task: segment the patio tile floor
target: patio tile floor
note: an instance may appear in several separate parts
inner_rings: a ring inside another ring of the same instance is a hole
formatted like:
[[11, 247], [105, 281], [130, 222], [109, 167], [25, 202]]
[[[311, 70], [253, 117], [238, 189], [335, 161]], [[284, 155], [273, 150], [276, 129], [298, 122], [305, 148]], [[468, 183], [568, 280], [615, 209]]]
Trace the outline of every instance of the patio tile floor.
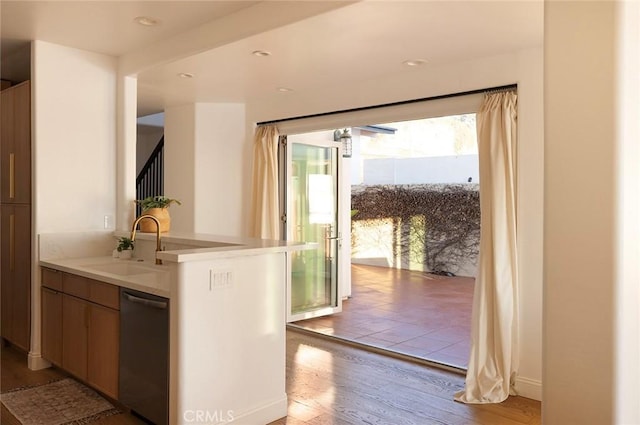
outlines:
[[352, 298], [343, 301], [343, 311], [333, 315], [295, 322], [295, 325], [321, 333], [389, 350], [464, 369], [467, 369], [470, 344], [471, 311], [474, 283], [474, 278], [437, 276], [426, 273], [354, 264], [351, 268], [352, 274]]

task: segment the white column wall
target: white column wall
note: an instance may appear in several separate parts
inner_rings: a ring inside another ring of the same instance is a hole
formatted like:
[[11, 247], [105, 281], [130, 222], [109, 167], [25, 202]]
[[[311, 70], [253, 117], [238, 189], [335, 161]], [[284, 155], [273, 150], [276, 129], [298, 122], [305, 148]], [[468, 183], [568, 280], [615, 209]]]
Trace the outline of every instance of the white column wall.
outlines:
[[[625, 44], [626, 37], [632, 34], [637, 42], [639, 22], [637, 11], [631, 21], [620, 27], [624, 2], [552, 2], [545, 3], [545, 120], [544, 303], [544, 361], [543, 424], [626, 424], [639, 423], [638, 392], [640, 381], [638, 374], [638, 257], [629, 264], [628, 252], [638, 252], [638, 162], [637, 140], [625, 137], [638, 135], [638, 95], [637, 74], [630, 75], [621, 65], [638, 64], [638, 46]], [[634, 300], [623, 300], [624, 295], [636, 296]]]
[[195, 210], [195, 232], [237, 236], [243, 236], [244, 224], [242, 217], [243, 188], [250, 185], [250, 180], [243, 182], [242, 163], [249, 158], [243, 158], [243, 149], [245, 137], [245, 108], [243, 104], [207, 104], [201, 103], [196, 105], [196, 167], [195, 194], [197, 202]]
[[136, 121], [137, 99], [137, 79], [130, 76], [119, 76], [117, 83], [117, 136], [117, 158], [116, 162], [117, 204], [116, 229], [121, 230], [129, 230], [135, 218], [135, 203], [133, 202], [136, 198], [136, 152], [137, 146]]
[[171, 206], [172, 231], [178, 231], [236, 236], [242, 236], [244, 231], [243, 208], [243, 188], [250, 183], [244, 180], [243, 164], [246, 159], [244, 155], [245, 126], [246, 122], [244, 104], [223, 104], [197, 103], [181, 106], [168, 108], [165, 113], [165, 196], [181, 200], [182, 206]]
[[620, 55], [617, 59], [618, 97], [617, 109], [620, 113], [617, 118], [617, 124], [620, 137], [620, 148], [617, 156], [619, 163], [617, 175], [619, 187], [617, 200], [618, 210], [617, 247], [621, 254], [618, 258], [618, 275], [616, 327], [617, 348], [616, 359], [616, 389], [615, 424], [640, 424], [640, 361], [640, 308], [640, 284], [640, 221], [640, 155], [640, 93], [640, 50], [640, 2], [625, 2], [617, 9], [618, 38]]
[[174, 205], [170, 206], [171, 222], [171, 231], [186, 232], [195, 232], [194, 212], [195, 206], [195, 181], [196, 177], [195, 162], [196, 135], [195, 122], [195, 104], [185, 105], [167, 108], [165, 114], [164, 176], [164, 195], [170, 198], [181, 200], [182, 206]]

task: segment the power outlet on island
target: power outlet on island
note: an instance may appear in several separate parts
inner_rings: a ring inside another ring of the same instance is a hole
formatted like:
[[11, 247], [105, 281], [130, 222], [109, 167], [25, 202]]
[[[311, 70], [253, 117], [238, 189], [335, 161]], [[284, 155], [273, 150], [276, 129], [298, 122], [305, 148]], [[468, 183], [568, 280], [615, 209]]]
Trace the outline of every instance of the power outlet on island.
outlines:
[[232, 286], [233, 280], [233, 274], [230, 269], [222, 270], [216, 270], [210, 269], [210, 275], [209, 290], [228, 288]]

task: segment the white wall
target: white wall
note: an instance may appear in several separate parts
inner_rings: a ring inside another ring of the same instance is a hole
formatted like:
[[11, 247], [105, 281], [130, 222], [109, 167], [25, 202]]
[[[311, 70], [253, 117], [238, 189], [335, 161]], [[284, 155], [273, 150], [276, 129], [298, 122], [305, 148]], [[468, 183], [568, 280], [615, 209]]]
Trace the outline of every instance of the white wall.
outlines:
[[[313, 91], [287, 93], [283, 96], [277, 95], [247, 105], [247, 116], [249, 124], [269, 120], [406, 100], [497, 86], [518, 82], [519, 99], [518, 204], [519, 259], [521, 275], [520, 306], [520, 335], [521, 345], [520, 368], [517, 386], [523, 395], [537, 399], [541, 398], [542, 352], [541, 322], [542, 318], [542, 266], [543, 154], [542, 53], [542, 48], [534, 48], [510, 54], [445, 65], [434, 65], [348, 86], [321, 87]], [[251, 174], [251, 161], [247, 160], [244, 167], [244, 177], [248, 182]], [[250, 187], [245, 187], [243, 206], [250, 207]], [[250, 148], [252, 141], [247, 137], [245, 150]]]
[[614, 391], [616, 395], [615, 418], [616, 423], [640, 423], [640, 361], [640, 310], [638, 306], [640, 299], [640, 261], [640, 219], [640, 161], [640, 119], [640, 82], [638, 78], [640, 74], [640, 53], [638, 49], [640, 42], [640, 2], [624, 2], [617, 10], [620, 55], [617, 59], [618, 93], [617, 107], [620, 112], [617, 118], [620, 147], [617, 153], [617, 176], [619, 187], [617, 203], [618, 207], [617, 248], [621, 254], [618, 258], [618, 287], [616, 295], [617, 304], [616, 327], [616, 386]]
[[35, 40], [33, 44], [33, 123], [35, 210], [36, 232], [54, 232], [104, 229], [104, 215], [115, 216], [115, 132], [116, 60], [112, 57]]
[[640, 158], [638, 148], [640, 96], [638, 82], [640, 12], [637, 4], [620, 2], [547, 2], [545, 8], [545, 129], [544, 292], [544, 386], [543, 424], [640, 424], [640, 380], [639, 355], [640, 327], [638, 277], [638, 255], [640, 251], [638, 162]]
[[195, 201], [195, 169], [194, 165], [195, 157], [195, 104], [191, 104], [173, 107], [165, 109], [165, 135], [164, 160], [165, 196], [182, 201], [182, 206], [171, 206], [170, 213], [172, 218], [171, 227], [172, 231], [193, 232], [195, 227], [193, 212]]
[[[108, 228], [113, 229], [116, 205], [116, 60], [112, 57], [35, 40], [32, 45], [32, 84], [33, 208], [33, 234], [59, 232], [104, 230], [104, 216], [109, 218]], [[34, 237], [34, 251], [32, 268], [32, 338], [29, 365], [37, 368], [40, 356], [40, 277], [38, 264], [37, 241]]]
[[172, 230], [180, 231], [237, 236], [242, 235], [246, 223], [243, 219], [243, 188], [249, 185], [250, 177], [244, 182], [243, 166], [246, 159], [243, 154], [246, 122], [244, 104], [220, 104], [198, 103], [168, 108], [165, 113], [165, 195], [182, 201], [184, 205], [171, 207], [172, 223]]

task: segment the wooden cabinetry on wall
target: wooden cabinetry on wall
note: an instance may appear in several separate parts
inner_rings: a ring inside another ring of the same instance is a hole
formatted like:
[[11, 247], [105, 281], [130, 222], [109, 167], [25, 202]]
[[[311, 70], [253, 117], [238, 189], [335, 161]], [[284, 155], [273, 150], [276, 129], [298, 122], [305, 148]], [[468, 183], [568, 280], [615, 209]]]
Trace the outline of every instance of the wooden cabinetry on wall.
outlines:
[[28, 81], [4, 90], [0, 94], [0, 231], [3, 240], [0, 245], [1, 261], [0, 286], [2, 299], [1, 330], [2, 337], [25, 350], [30, 349], [31, 240], [31, 162], [30, 85]]
[[118, 395], [119, 339], [119, 287], [79, 276], [42, 268], [42, 349], [44, 358], [61, 367], [105, 394], [116, 399]]
[[0, 149], [1, 169], [0, 203], [8, 203], [31, 204], [31, 133], [30, 82], [28, 81], [1, 91], [1, 123], [0, 136], [2, 141]]
[[30, 346], [30, 298], [31, 289], [30, 280], [31, 248], [30, 239], [22, 236], [26, 234], [30, 236], [31, 220], [30, 205], [2, 204], [0, 208], [0, 231], [2, 235], [0, 249], [2, 253], [0, 262], [2, 276], [1, 289], [2, 304], [1, 321], [1, 331], [3, 337], [27, 352]]

